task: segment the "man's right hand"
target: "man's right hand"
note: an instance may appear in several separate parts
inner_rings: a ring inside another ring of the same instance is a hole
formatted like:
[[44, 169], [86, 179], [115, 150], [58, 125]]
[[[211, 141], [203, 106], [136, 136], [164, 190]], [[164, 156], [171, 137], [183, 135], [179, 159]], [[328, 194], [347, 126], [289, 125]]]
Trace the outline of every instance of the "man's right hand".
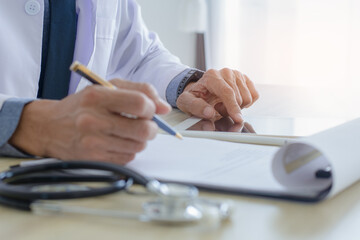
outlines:
[[[120, 89], [114, 90], [99, 86], [91, 86], [78, 93], [69, 96], [60, 101], [50, 100], [40, 100], [31, 102], [25, 106], [19, 125], [9, 142], [11, 144], [19, 149], [36, 156], [47, 157], [53, 157], [65, 160], [94, 160], [125, 164], [134, 158], [136, 153], [142, 151], [146, 146], [146, 142], [154, 138], [158, 129], [156, 123], [151, 120], [155, 113], [162, 114], [168, 113], [171, 109], [169, 105], [159, 98], [154, 88], [147, 84], [130, 82], [116, 79], [111, 82]], [[123, 113], [137, 116], [137, 118], [123, 117]]]

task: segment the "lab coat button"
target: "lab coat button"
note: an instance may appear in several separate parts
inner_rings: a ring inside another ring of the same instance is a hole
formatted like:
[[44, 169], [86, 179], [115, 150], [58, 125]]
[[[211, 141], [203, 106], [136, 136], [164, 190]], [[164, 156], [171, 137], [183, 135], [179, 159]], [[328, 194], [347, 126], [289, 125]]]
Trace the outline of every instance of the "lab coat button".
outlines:
[[41, 7], [39, 2], [34, 0], [29, 0], [31, 1], [26, 2], [25, 7], [25, 12], [29, 15], [37, 15], [40, 11]]

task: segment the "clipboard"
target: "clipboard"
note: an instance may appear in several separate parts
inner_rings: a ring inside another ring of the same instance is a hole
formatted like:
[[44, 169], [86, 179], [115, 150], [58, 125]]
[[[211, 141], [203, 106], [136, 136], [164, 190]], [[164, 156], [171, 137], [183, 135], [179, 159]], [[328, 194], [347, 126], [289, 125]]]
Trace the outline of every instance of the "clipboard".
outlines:
[[[337, 194], [360, 179], [360, 160], [360, 153], [358, 136], [360, 136], [360, 118], [307, 137], [292, 140], [281, 146], [268, 146], [227, 142], [208, 139], [192, 138], [187, 138], [180, 144], [175, 142], [165, 135], [159, 135], [155, 140], [150, 142], [148, 148], [137, 156], [135, 160], [129, 163], [129, 167], [151, 177], [166, 181], [192, 184], [204, 190], [257, 197], [263, 197], [304, 202], [318, 202]], [[318, 178], [316, 174], [320, 169], [331, 168], [331, 175], [326, 178]]]

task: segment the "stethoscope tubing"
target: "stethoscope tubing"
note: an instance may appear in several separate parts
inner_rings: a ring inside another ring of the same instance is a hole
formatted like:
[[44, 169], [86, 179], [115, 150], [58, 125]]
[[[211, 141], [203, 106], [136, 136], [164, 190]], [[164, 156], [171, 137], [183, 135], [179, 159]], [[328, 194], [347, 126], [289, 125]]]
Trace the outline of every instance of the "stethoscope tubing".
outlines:
[[[140, 174], [128, 168], [118, 165], [108, 163], [87, 161], [71, 161], [65, 162], [47, 163], [33, 166], [17, 167], [11, 169], [0, 174], [0, 203], [23, 210], [30, 210], [30, 205], [33, 201], [43, 199], [67, 199], [91, 197], [114, 193], [125, 189], [134, 182], [145, 186], [150, 181]], [[39, 192], [33, 191], [28, 186], [19, 184], [30, 183], [41, 183], [52, 184], [66, 182], [111, 182], [110, 186], [88, 189], [90, 190], [63, 192]], [[30, 175], [55, 170], [75, 170], [77, 169], [103, 170], [111, 172], [113, 175], [105, 176], [98, 176], [90, 174], [89, 175], [83, 174], [79, 175], [69, 174], [71, 175], [58, 174]]]

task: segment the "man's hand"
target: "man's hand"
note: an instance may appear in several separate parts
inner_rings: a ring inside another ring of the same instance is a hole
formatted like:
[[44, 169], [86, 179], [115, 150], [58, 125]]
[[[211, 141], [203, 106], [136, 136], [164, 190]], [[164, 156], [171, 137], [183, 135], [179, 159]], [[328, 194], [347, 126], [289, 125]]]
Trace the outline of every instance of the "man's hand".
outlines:
[[204, 73], [203, 77], [194, 83], [189, 83], [177, 100], [177, 105], [179, 109], [191, 115], [207, 119], [215, 119], [221, 116], [230, 116], [234, 121], [239, 123], [243, 121], [241, 113], [241, 109], [251, 106], [259, 97], [259, 95], [250, 79], [245, 75], [238, 71], [225, 68], [219, 71], [211, 69]]
[[[46, 157], [53, 157], [65, 160], [97, 160], [124, 164], [133, 159], [136, 153], [144, 149], [147, 141], [154, 138], [158, 129], [156, 123], [151, 120], [155, 113], [164, 114], [170, 111], [170, 106], [159, 98], [154, 88], [147, 84], [130, 82], [119, 80], [112, 80], [113, 84], [119, 88], [118, 90], [109, 89], [101, 86], [91, 86], [76, 94], [71, 95], [60, 101], [46, 100], [40, 100], [32, 102], [25, 106], [18, 128], [10, 140], [12, 145], [32, 155]], [[128, 118], [123, 116], [124, 113], [137, 116], [137, 118]]]

